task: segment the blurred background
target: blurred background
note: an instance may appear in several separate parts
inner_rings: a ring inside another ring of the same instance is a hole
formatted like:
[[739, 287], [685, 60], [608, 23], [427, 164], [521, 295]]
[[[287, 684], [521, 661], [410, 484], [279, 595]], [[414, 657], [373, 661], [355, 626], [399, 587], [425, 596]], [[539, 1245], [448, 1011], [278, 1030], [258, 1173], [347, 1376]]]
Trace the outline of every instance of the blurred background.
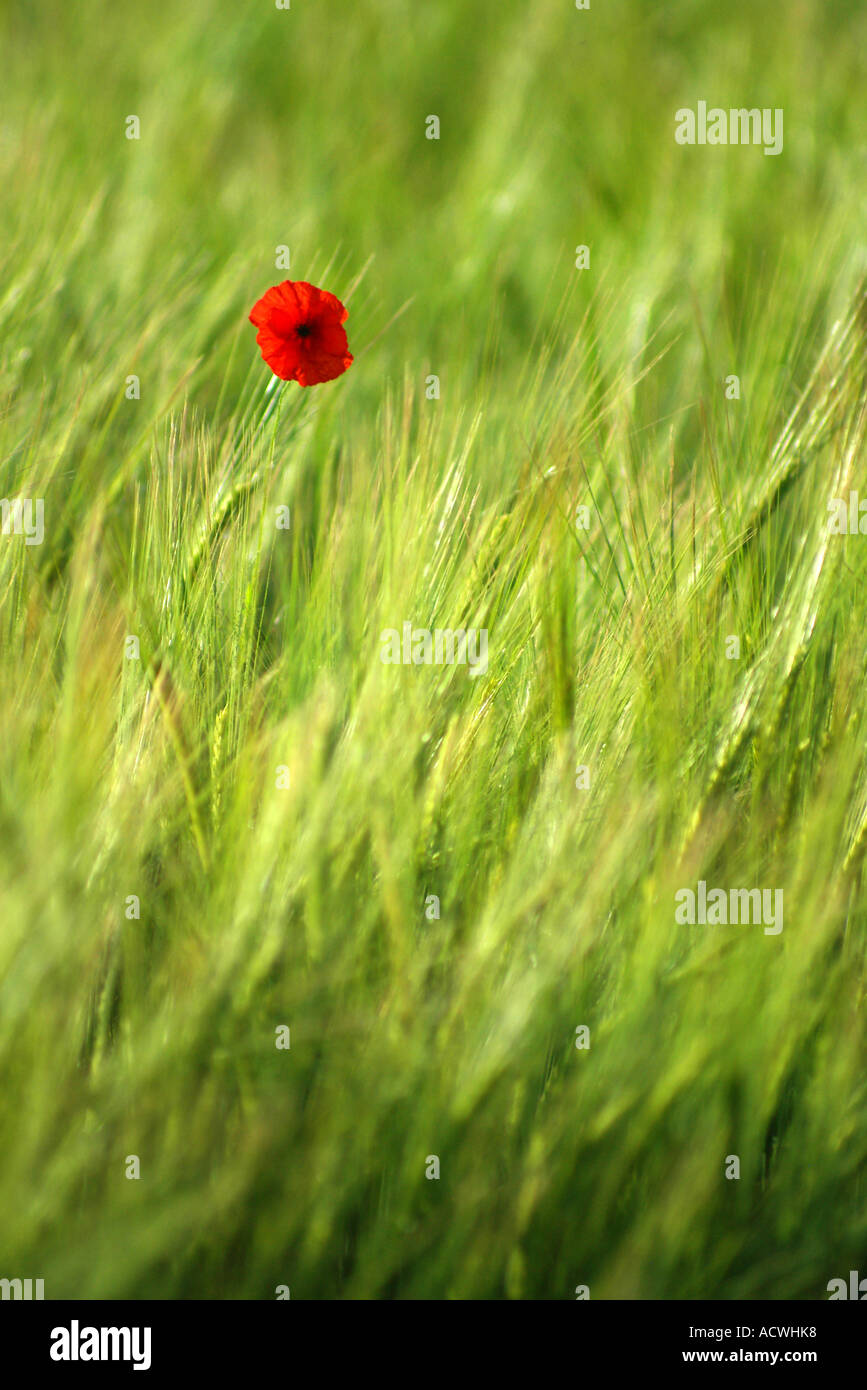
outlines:
[[[148, 0], [0, 0], [0, 496], [45, 499], [45, 543], [0, 537], [0, 1277], [44, 1278], [47, 1297], [292, 1298], [574, 1298], [815, 1298], [867, 1257], [863, 853], [867, 840], [862, 559], [855, 537], [832, 551], [823, 532], [828, 497], [863, 484], [867, 231], [867, 7], [855, 0], [591, 0], [364, 0]], [[246, 314], [267, 287], [287, 277], [319, 283], [346, 301], [353, 368], [329, 386], [285, 394], [278, 429], [262, 428], [269, 377]], [[785, 889], [785, 931], [686, 932], [674, 922], [674, 892], [698, 882]], [[382, 667], [378, 633], [403, 625], [489, 628], [490, 675]], [[698, 105], [784, 109], [784, 150], [677, 145], [675, 111]], [[278, 503], [292, 509], [288, 538], [273, 528]], [[729, 1154], [740, 1155], [741, 1181], [722, 1177]], [[586, 536], [572, 524], [579, 504], [593, 516]]]

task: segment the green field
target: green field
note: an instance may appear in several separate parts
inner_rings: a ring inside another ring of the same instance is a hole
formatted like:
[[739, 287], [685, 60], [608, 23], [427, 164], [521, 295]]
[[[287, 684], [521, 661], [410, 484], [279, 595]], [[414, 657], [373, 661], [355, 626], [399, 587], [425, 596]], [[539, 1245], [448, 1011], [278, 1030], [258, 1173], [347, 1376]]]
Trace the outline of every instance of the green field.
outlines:
[[[867, 1268], [867, 898], [867, 543], [851, 493], [867, 496], [867, 9], [857, 0], [591, 0], [296, 0], [148, 0], [1, 0], [0, 139], [0, 654], [0, 1277], [44, 1277], [47, 1298], [293, 1299], [609, 1299], [825, 1299], [828, 1280]], [[353, 366], [335, 382], [275, 393], [246, 315], [265, 289], [289, 277], [325, 287], [346, 303]], [[784, 148], [678, 144], [674, 113], [697, 106], [783, 110]], [[488, 667], [383, 663], [383, 632], [486, 631]], [[783, 894], [782, 925], [684, 923], [677, 902], [700, 886]], [[44, 535], [16, 533], [14, 499], [43, 504]], [[855, 519], [854, 535], [828, 528], [833, 498]]]

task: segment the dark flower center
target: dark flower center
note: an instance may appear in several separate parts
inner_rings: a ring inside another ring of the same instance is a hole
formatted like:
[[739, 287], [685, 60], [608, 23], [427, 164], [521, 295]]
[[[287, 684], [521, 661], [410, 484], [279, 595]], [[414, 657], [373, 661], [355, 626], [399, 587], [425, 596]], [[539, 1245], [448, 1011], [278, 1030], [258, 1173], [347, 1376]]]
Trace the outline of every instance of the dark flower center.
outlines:
[[312, 326], [308, 323], [302, 323], [297, 326], [296, 330], [297, 338], [306, 339], [310, 337], [312, 332]]

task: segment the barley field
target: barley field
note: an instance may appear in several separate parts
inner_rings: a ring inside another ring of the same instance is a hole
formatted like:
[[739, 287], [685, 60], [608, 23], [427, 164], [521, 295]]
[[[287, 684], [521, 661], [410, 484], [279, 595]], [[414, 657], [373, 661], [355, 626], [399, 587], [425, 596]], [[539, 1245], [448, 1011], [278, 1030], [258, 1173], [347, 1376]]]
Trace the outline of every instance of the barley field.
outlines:
[[[46, 1299], [823, 1299], [829, 1280], [867, 1266], [867, 898], [867, 470], [867, 10], [855, 0], [591, 0], [363, 0], [151, 0], [150, 4], [3, 0], [0, 16], [0, 993], [0, 1275], [44, 1277]], [[324, 287], [346, 305], [351, 367], [311, 388], [273, 378], [247, 316], [259, 296], [286, 279]], [[680, 142], [678, 111], [780, 112], [782, 144]]]

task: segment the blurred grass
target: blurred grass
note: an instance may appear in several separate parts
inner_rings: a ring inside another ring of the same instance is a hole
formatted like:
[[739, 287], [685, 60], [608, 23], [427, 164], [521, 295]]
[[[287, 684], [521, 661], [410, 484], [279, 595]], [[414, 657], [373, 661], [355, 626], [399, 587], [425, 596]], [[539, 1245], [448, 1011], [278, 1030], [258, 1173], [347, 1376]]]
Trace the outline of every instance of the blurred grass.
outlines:
[[[45, 1278], [47, 1297], [270, 1298], [282, 1283], [298, 1298], [568, 1298], [584, 1283], [594, 1298], [811, 1298], [867, 1259], [863, 857], [867, 828], [863, 540], [826, 535], [828, 499], [865, 486], [865, 11], [845, 0], [666, 4], [498, 0], [242, 3], [4, 3], [0, 10], [5, 92], [0, 123], [0, 496], [45, 498], [45, 543], [0, 537], [0, 1275]], [[288, 243], [292, 272], [346, 298], [354, 366], [338, 383], [285, 395], [277, 428], [260, 429], [268, 377], [246, 318]], [[697, 103], [784, 108], [785, 152], [675, 145], [674, 110]], [[785, 929], [677, 927], [674, 893], [698, 880], [784, 889]], [[382, 666], [379, 632], [402, 625], [489, 628], [490, 669]], [[588, 533], [572, 524], [580, 504], [593, 507]], [[127, 115], [140, 116], [141, 140], [123, 138]], [[441, 117], [441, 140], [424, 139], [427, 115]], [[126, 1155], [141, 1157], [141, 1180], [125, 1179]], [[577, 1025], [590, 1026], [590, 1051], [573, 1047]]]

